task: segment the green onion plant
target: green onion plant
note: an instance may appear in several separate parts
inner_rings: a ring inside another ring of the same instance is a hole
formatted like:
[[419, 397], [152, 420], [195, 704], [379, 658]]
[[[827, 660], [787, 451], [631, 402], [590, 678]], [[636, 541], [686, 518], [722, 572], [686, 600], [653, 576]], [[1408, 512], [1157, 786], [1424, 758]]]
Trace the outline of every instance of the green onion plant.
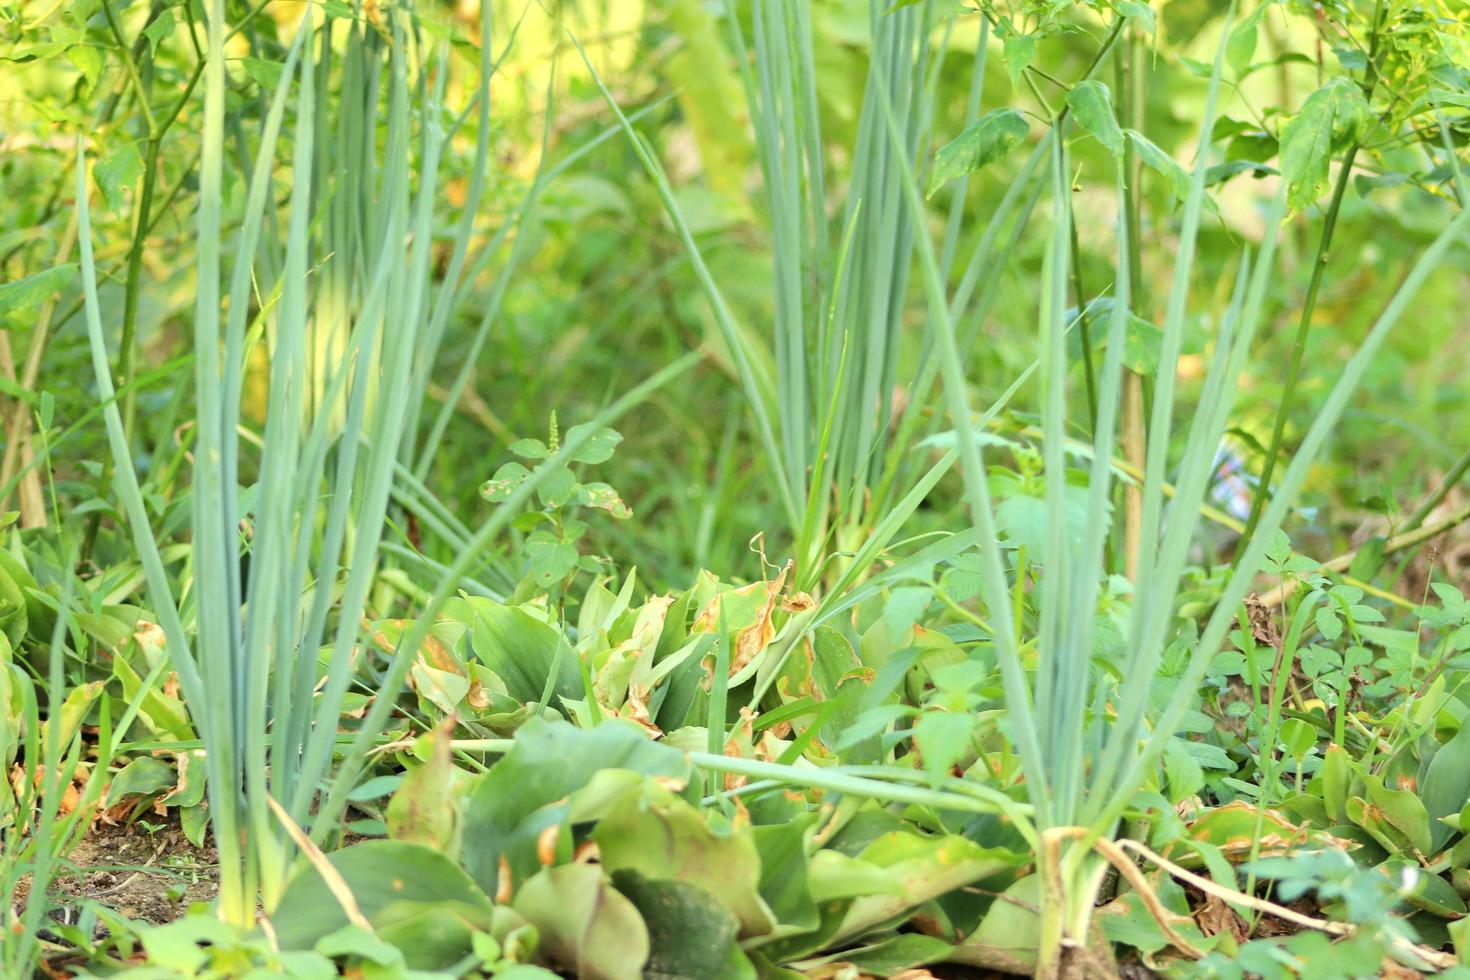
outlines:
[[[1058, 111], [1002, 199], [958, 285], [952, 285], [961, 189], [936, 247], [920, 182], [931, 120], [923, 92], [931, 33], [943, 29], [929, 4], [871, 5], [872, 56], [851, 192], [839, 226], [826, 215], [807, 8], [796, 0], [751, 0], [755, 63], [747, 78], [773, 228], [775, 327], [767, 348], [736, 324], [674, 203], [667, 180], [647, 144], [618, 113], [687, 248], [731, 348], [793, 526], [794, 550], [807, 575], [846, 540], [831, 541], [835, 524], [866, 531], [850, 564], [872, 563], [946, 468], [959, 464], [971, 526], [860, 583], [863, 572], [839, 574], [805, 629], [829, 621], [912, 569], [970, 550], [979, 558], [983, 606], [1030, 813], [1010, 816], [1034, 849], [1041, 902], [1036, 974], [1043, 977], [1084, 976], [1092, 909], [1106, 864], [1093, 844], [1117, 834], [1126, 810], [1152, 781], [1284, 518], [1363, 375], [1423, 283], [1470, 226], [1470, 212], [1454, 217], [1409, 273], [1334, 386], [1284, 474], [1168, 692], [1155, 690], [1164, 652], [1181, 634], [1176, 609], [1217, 452], [1261, 321], [1286, 209], [1282, 193], [1267, 204], [1264, 240], [1240, 252], [1201, 393], [1186, 430], [1175, 434], [1180, 405], [1175, 385], [1185, 326], [1194, 316], [1195, 246], [1206, 202], [1225, 43], [1216, 54], [1187, 195], [1181, 207], [1157, 373], [1149, 414], [1132, 605], [1123, 652], [1106, 671], [1092, 660], [1101, 585], [1113, 571], [1105, 544], [1113, 530], [1113, 467], [1125, 377], [1121, 355], [1135, 273], [1132, 194], [1123, 157], [1118, 160], [1113, 301], [1105, 316], [1106, 356], [1084, 399], [1077, 398], [1065, 335], [1089, 297], [1069, 294], [1075, 244], [1067, 140], [1077, 126], [1069, 110]], [[1033, 556], [1039, 580], [1036, 623], [1017, 622], [1011, 609], [1017, 575], [1002, 544], [980, 432], [970, 401], [972, 344], [1012, 250], [1038, 203], [1050, 205], [1037, 339], [1046, 529], [1044, 554]], [[885, 484], [883, 459], [910, 463], [915, 445], [888, 415], [887, 392], [897, 380], [917, 398], [938, 378], [955, 448], [917, 481]], [[906, 279], [915, 264], [926, 300], [925, 355], [907, 378], [895, 375]], [[1069, 523], [1067, 442], [1077, 428], [1092, 434], [1084, 521]], [[1125, 24], [1120, 16], [1110, 25], [1086, 79], [1105, 63]], [[987, 37], [982, 33], [967, 121], [976, 118]], [[736, 56], [747, 57], [737, 32]]]

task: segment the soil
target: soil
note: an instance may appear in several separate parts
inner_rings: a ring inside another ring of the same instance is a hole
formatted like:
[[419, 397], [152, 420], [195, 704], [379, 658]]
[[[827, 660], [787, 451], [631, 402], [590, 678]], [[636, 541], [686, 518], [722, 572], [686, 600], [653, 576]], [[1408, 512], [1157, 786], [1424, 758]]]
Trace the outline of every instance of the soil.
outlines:
[[53, 917], [69, 923], [75, 919], [80, 902], [91, 899], [131, 919], [161, 924], [176, 920], [193, 904], [212, 900], [218, 892], [218, 857], [211, 843], [196, 849], [174, 821], [154, 830], [139, 823], [110, 825], [100, 822], [90, 829], [52, 885]]

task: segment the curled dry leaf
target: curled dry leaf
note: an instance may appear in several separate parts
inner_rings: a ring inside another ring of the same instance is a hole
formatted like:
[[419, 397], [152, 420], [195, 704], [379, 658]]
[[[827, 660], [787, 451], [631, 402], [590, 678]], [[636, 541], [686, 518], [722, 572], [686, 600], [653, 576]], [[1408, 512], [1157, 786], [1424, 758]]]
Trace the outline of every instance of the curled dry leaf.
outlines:
[[560, 824], [554, 824], [543, 828], [537, 838], [536, 853], [538, 861], [544, 866], [551, 866], [556, 862], [557, 852], [561, 829]]

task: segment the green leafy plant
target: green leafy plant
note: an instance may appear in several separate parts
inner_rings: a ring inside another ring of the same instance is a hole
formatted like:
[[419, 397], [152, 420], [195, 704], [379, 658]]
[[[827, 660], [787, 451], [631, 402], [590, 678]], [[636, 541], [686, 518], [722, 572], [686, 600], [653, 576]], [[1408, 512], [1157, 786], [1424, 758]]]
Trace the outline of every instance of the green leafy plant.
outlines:
[[[543, 471], [535, 494], [542, 507], [517, 518], [514, 527], [528, 532], [521, 549], [529, 582], [542, 591], [557, 585], [563, 587], [578, 569], [595, 573], [603, 569], [596, 557], [579, 554], [576, 544], [586, 530], [586, 524], [566, 513], [572, 505], [603, 511], [617, 520], [632, 518], [632, 512], [613, 488], [602, 482], [582, 483], [566, 463], [547, 462], [559, 449], [556, 415], [552, 413], [548, 440], [523, 439], [513, 442], [509, 448], [514, 455], [536, 464], [535, 471]], [[569, 429], [568, 438], [580, 441], [582, 446], [568, 460], [573, 464], [592, 465], [606, 463], [623, 437], [608, 426], [588, 430], [584, 427]], [[490, 502], [503, 502], [535, 474], [521, 462], [508, 462], [480, 487], [481, 495]]]

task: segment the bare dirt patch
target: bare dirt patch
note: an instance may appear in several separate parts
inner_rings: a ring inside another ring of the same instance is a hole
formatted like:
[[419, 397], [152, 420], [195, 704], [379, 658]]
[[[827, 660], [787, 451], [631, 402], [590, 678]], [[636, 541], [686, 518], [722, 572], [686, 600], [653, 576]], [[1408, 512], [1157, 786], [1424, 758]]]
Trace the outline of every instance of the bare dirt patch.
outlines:
[[176, 823], [150, 827], [139, 824], [110, 826], [100, 823], [89, 830], [53, 883], [50, 900], [58, 907], [52, 915], [72, 922], [81, 901], [93, 900], [129, 918], [156, 924], [174, 921], [193, 904], [212, 900], [218, 892], [218, 857], [211, 843], [200, 849], [191, 844]]

